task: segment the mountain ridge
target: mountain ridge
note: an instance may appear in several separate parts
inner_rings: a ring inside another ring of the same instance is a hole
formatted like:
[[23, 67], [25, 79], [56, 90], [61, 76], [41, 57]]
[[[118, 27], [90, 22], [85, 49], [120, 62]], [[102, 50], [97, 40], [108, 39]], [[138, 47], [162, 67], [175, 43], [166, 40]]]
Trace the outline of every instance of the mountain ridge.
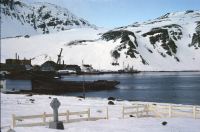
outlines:
[[[48, 54], [48, 59], [56, 61], [57, 54], [61, 47], [63, 49], [63, 60], [69, 64], [76, 64], [81, 65], [83, 61], [87, 64], [91, 64], [95, 69], [106, 70], [130, 70], [135, 69], [141, 71], [200, 71], [200, 11], [196, 11], [188, 10], [190, 11], [185, 11], [173, 13], [168, 13], [160, 17], [140, 23], [134, 23], [129, 25], [108, 30], [101, 28], [92, 28], [88, 26], [81, 28], [73, 28], [59, 32], [35, 36], [31, 36], [30, 38], [19, 37], [21, 38], [2, 39], [3, 59], [10, 58], [17, 52], [28, 59], [41, 54]], [[42, 64], [46, 59], [33, 60], [33, 64]], [[19, 47], [11, 47], [14, 42]], [[27, 48], [27, 42], [31, 46]], [[34, 49], [35, 53], [30, 52]]]
[[[200, 15], [200, 11], [191, 11], [190, 9], [190, 11], [171, 13], [166, 14], [168, 15], [164, 15], [165, 17], [159, 17], [159, 19], [161, 18], [162, 21], [158, 21], [157, 22], [158, 18], [141, 23], [142, 24], [138, 23], [131, 25], [114, 29], [104, 34], [110, 34], [111, 37], [116, 36], [115, 33], [120, 31], [125, 32], [123, 31], [129, 32], [135, 36], [135, 34], [139, 34], [139, 36], [144, 38], [148, 38], [150, 43], [153, 48], [153, 49], [157, 49], [157, 51], [162, 57], [171, 56], [178, 62], [180, 62], [181, 61], [176, 54], [178, 49], [177, 47], [179, 42], [184, 36], [183, 32], [186, 32], [183, 30], [187, 30], [186, 26], [190, 26], [190, 28], [192, 24], [194, 27], [196, 22], [197, 24], [194, 30], [188, 34], [184, 33], [188, 35], [193, 37], [186, 37], [191, 41], [188, 45], [188, 47], [195, 47], [195, 49], [199, 49], [200, 48], [199, 43], [200, 36], [199, 31], [199, 25]], [[143, 64], [147, 64], [148, 66], [148, 61], [144, 61], [145, 59], [141, 56], [143, 55], [139, 55]], [[132, 58], [137, 58], [136, 55], [132, 56], [127, 52], [125, 52], [126, 56], [128, 55]], [[134, 46], [134, 51], [131, 52], [134, 53], [139, 54], [139, 52], [135, 49], [138, 47]], [[117, 50], [114, 50], [113, 53], [120, 52], [122, 50], [117, 48]], [[185, 16], [183, 15], [187, 13], [194, 13], [190, 16]], [[124, 41], [124, 36], [123, 35], [122, 37], [117, 39], [121, 39], [121, 42]], [[193, 20], [188, 21], [189, 19], [190, 18], [198, 18]], [[148, 48], [147, 50], [151, 53], [153, 51]], [[115, 37], [109, 40], [110, 41], [111, 40], [115, 41]], [[141, 27], [142, 30], [140, 32], [138, 29]], [[149, 30], [146, 30], [142, 31], [143, 30], [142, 28], [145, 28]], [[163, 52], [160, 48], [161, 48], [167, 52]], [[167, 21], [164, 19], [168, 19], [168, 23], [164, 22]], [[129, 36], [127, 35], [126, 34], [127, 41]], [[123, 47], [124, 43], [119, 46]], [[130, 42], [128, 42], [129, 47], [130, 46]], [[146, 41], [142, 42], [146, 44]], [[147, 25], [151, 25], [150, 27]]]
[[[53, 4], [42, 2], [38, 2], [30, 4], [24, 3], [22, 1], [16, 0], [2, 0], [0, 4], [1, 4], [2, 32], [2, 37], [11, 37], [29, 35], [29, 36], [37, 34], [45, 34], [67, 30], [73, 28], [79, 28], [86, 27], [97, 28], [96, 26], [91, 24], [87, 21], [83, 19], [76, 16], [67, 9]], [[9, 28], [9, 30], [6, 29]]]

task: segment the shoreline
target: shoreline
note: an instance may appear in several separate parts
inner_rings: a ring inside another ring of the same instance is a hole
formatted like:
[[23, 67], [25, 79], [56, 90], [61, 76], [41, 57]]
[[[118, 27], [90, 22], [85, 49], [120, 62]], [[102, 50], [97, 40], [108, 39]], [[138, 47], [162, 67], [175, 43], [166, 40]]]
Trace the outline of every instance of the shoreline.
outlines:
[[[37, 96], [52, 96], [71, 98], [89, 99], [96, 100], [96, 99], [99, 100], [108, 100], [109, 102], [109, 98], [115, 98], [113, 99], [115, 100], [111, 99], [111, 101], [124, 102], [135, 102], [142, 103], [147, 104], [145, 103], [158, 104], [171, 104], [178, 105], [193, 106], [200, 106], [200, 104], [197, 104], [183, 103], [169, 102], [165, 101], [167, 102], [161, 101], [163, 102], [149, 101], [136, 100], [132, 99], [125, 99], [114, 97], [108, 96], [110, 97], [99, 97], [89, 96], [85, 96], [85, 98], [81, 95], [76, 95], [78, 96], [73, 95], [57, 94], [47, 94], [41, 93], [25, 92], [21, 92], [15, 93], [11, 92], [9, 93], [5, 93], [1, 91], [0, 94], [11, 95], [23, 95], [28, 97]], [[92, 91], [87, 91], [90, 92], [94, 92]], [[76, 93], [74, 92], [69, 92], [72, 93]], [[87, 95], [87, 92], [86, 93]]]
[[[132, 103], [146, 104], [150, 104], [157, 105], [155, 104], [166, 105], [178, 105], [183, 106], [181, 105], [188, 106], [199, 106], [200, 108], [200, 104], [185, 104], [177, 103], [163, 102], [147, 101], [131, 100], [122, 99], [113, 97], [106, 97], [108, 98], [100, 97], [87, 97], [87, 96], [84, 98], [81, 96], [65, 95], [61, 94], [57, 95], [49, 94], [45, 94], [31, 93], [33, 94], [28, 93], [24, 93], [16, 94], [17, 93], [8, 94], [0, 92], [0, 94], [5, 96], [6, 95], [10, 95], [15, 96], [15, 95], [19, 96], [17, 95], [23, 96], [29, 98], [33, 98], [35, 96], [52, 97], [51, 96], [55, 97], [66, 98], [73, 98], [85, 100], [102, 101], [109, 101], [118, 102], [121, 106], [123, 102], [124, 103], [128, 103], [127, 102], [131, 104]], [[108, 99], [110, 98], [115, 98], [113, 99]], [[52, 99], [51, 97], [50, 99]]]
[[41, 75], [45, 78], [51, 78], [58, 79], [62, 77], [63, 76], [69, 76], [74, 75], [78, 76], [85, 75], [89, 76], [96, 75], [101, 75], [118, 74], [131, 74], [148, 73], [167, 73], [167, 72], [171, 73], [175, 72], [173, 73], [180, 73], [178, 72], [187, 73], [191, 72], [193, 73], [198, 72], [196, 73], [200, 72], [200, 70], [184, 70], [182, 71], [142, 71], [126, 72], [121, 72], [115, 71], [105, 72], [83, 73], [75, 73], [59, 74], [58, 73], [51, 71], [20, 71], [10, 74], [1, 75], [0, 80], [10, 79], [13, 80], [28, 80], [32, 79], [34, 75], [40, 74], [40, 78], [41, 76]]

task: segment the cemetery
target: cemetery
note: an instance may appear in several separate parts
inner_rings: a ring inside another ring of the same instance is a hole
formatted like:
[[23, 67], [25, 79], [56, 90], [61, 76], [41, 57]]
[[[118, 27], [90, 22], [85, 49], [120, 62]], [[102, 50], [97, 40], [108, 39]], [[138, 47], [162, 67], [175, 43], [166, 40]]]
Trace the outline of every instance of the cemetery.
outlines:
[[[160, 103], [146, 102], [124, 101], [118, 101], [114, 100], [114, 105], [109, 105], [107, 99], [92, 99], [86, 98], [86, 99], [75, 97], [52, 96], [42, 95], [44, 96], [35, 95], [31, 96], [23, 95], [9, 95], [10, 100], [3, 100], [3, 102], [10, 102], [12, 96], [17, 98], [11, 103], [17, 103], [16, 107], [13, 111], [6, 109], [10, 105], [5, 106], [2, 111], [3, 115], [2, 130], [6, 130], [11, 127], [14, 130], [25, 130], [30, 128], [34, 129], [39, 128], [42, 130], [44, 129], [54, 131], [52, 130], [58, 129], [65, 130], [70, 126], [74, 124], [80, 123], [80, 124], [88, 122], [88, 126], [90, 124], [101, 122], [113, 122], [113, 120], [117, 120], [119, 122], [130, 121], [128, 122], [137, 123], [131, 121], [133, 120], [137, 121], [144, 120], [150, 120], [155, 119], [163, 121], [170, 120], [191, 120], [198, 123], [200, 119], [200, 106], [184, 105], [172, 104]], [[8, 94], [2, 94], [5, 98]], [[4, 115], [9, 114], [6, 116]], [[29, 110], [32, 109], [32, 111]]]

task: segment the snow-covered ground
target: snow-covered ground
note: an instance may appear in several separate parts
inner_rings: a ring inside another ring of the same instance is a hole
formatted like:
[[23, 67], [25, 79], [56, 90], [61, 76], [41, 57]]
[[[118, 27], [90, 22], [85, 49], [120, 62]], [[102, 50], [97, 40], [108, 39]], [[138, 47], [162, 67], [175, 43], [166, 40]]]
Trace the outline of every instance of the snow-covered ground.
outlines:
[[[32, 64], [41, 64], [48, 60], [51, 60], [56, 61], [57, 59], [57, 54], [59, 54], [60, 50], [60, 48], [63, 48], [62, 59], [63, 61], [64, 59], [66, 64], [81, 64], [83, 59], [87, 62], [84, 63], [90, 63], [88, 59], [94, 58], [94, 60], [96, 59], [98, 55], [102, 54], [103, 55], [105, 53], [106, 49], [106, 45], [101, 46], [101, 44], [93, 45], [89, 44], [91, 45], [73, 46], [67, 46], [68, 43], [75, 40], [94, 40], [99, 38], [101, 36], [97, 34], [107, 31], [107, 30], [102, 28], [97, 30], [96, 30], [92, 28], [75, 28], [77, 29], [72, 29], [56, 33], [47, 34], [43, 35], [38, 35], [32, 36], [29, 38], [23, 38], [25, 37], [19, 38], [3, 39], [1, 40], [2, 44], [2, 49], [1, 58], [2, 62], [9, 58], [13, 58], [16, 52], [17, 53], [18, 53], [21, 60], [24, 56], [27, 60], [28, 59], [36, 57], [32, 60]], [[92, 58], [89, 53], [94, 53]], [[99, 62], [99, 60], [95, 60], [94, 62]], [[86, 51], [87, 52], [82, 52], [82, 51]], [[97, 53], [95, 52], [100, 51]], [[100, 49], [97, 48], [99, 47]], [[88, 56], [83, 56], [86, 55]]]
[[[24, 115], [31, 115], [42, 114], [43, 112], [52, 113], [52, 110], [49, 105], [52, 99], [56, 97], [62, 103], [59, 109], [59, 113], [64, 112], [67, 110], [74, 111], [78, 111], [87, 110], [87, 108], [91, 108], [91, 117], [98, 116], [103, 117], [107, 116], [105, 112], [107, 105], [109, 110], [109, 120], [103, 119], [96, 121], [85, 121], [73, 123], [64, 123], [65, 130], [62, 131], [75, 132], [111, 132], [109, 131], [118, 132], [150, 132], [148, 131], [157, 132], [199, 132], [200, 128], [200, 119], [182, 118], [155, 118], [151, 117], [135, 118], [127, 118], [123, 119], [121, 114], [123, 105], [129, 106], [137, 102], [123, 101], [114, 101], [116, 105], [108, 105], [108, 100], [99, 98], [86, 98], [85, 100], [75, 97], [58, 96], [46, 95], [33, 95], [33, 96], [9, 94], [1, 94], [1, 127], [11, 125], [11, 118], [12, 114], [16, 114], [17, 116]], [[49, 129], [48, 126], [42, 126], [38, 127], [18, 127], [14, 128], [16, 132], [42, 132], [46, 131], [51, 132], [59, 132], [63, 130], [59, 130]], [[161, 124], [164, 120], [168, 122], [166, 126], [164, 126]], [[8, 127], [1, 130], [4, 132], [8, 130]], [[35, 99], [34, 103], [29, 99]]]

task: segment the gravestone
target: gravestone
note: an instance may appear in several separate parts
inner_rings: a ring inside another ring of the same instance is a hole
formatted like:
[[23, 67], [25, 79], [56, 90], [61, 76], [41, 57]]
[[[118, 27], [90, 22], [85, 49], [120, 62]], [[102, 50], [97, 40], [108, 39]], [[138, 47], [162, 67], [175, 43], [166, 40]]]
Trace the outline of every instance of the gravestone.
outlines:
[[58, 118], [58, 109], [60, 105], [60, 103], [58, 99], [56, 98], [54, 98], [50, 104], [51, 108], [52, 106], [53, 112], [53, 122], [50, 122], [49, 127], [49, 128], [56, 129], [62, 129], [63, 131], [64, 127], [63, 122], [59, 121]]

